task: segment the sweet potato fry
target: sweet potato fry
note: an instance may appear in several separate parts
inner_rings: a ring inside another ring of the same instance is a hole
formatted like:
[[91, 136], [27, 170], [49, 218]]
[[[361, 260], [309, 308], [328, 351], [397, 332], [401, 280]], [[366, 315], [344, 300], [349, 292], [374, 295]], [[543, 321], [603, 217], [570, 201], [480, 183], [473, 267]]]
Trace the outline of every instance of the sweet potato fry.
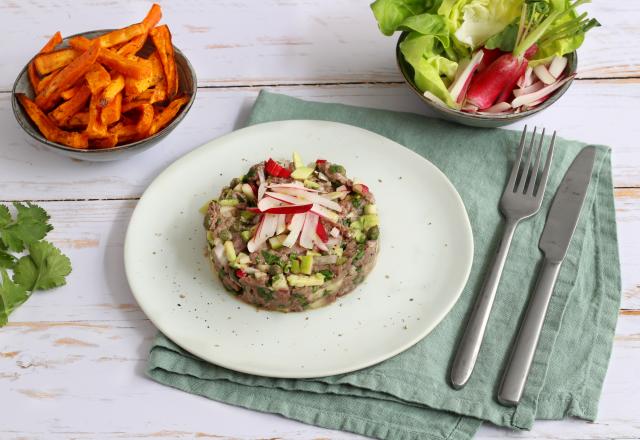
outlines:
[[66, 100], [68, 100], [72, 98], [84, 85], [85, 84], [79, 84], [77, 85], [72, 87], [66, 90], [61, 93], [61, 97]]
[[149, 131], [149, 136], [156, 133], [162, 129], [171, 122], [178, 112], [182, 106], [184, 106], [188, 101], [190, 97], [184, 96], [175, 99], [169, 103], [169, 105], [160, 112], [160, 114], [155, 117]]
[[88, 86], [82, 85], [80, 89], [73, 95], [73, 97], [61, 104], [50, 113], [50, 117], [59, 125], [63, 124], [70, 118], [82, 109], [84, 108], [91, 95], [91, 92]]
[[[62, 43], [62, 37], [59, 31], [53, 35], [47, 43], [43, 46], [39, 52], [41, 54], [52, 52], [58, 44]], [[32, 60], [28, 67], [28, 74], [30, 82], [34, 90], [36, 90], [40, 81], [35, 65]]]
[[144, 104], [146, 105], [141, 106], [141, 114], [139, 119], [136, 124], [136, 130], [139, 138], [147, 137], [152, 134], [149, 132], [152, 126], [154, 120], [154, 116], [155, 112], [153, 106], [149, 104]]
[[118, 137], [118, 142], [124, 143], [136, 140], [138, 136], [138, 132], [136, 126], [137, 124], [120, 122], [108, 131], [111, 133], [115, 133]]
[[99, 149], [111, 148], [116, 146], [118, 142], [118, 136], [116, 133], [112, 133], [108, 132], [105, 137], [92, 139], [90, 147], [92, 148]]
[[99, 50], [98, 44], [94, 43], [81, 55], [75, 59], [61, 70], [41, 92], [37, 94], [35, 103], [42, 109], [46, 111], [52, 108], [62, 92], [74, 84], [82, 77], [95, 62], [97, 58]]
[[146, 104], [152, 104], [147, 100], [137, 100], [135, 101], [122, 103], [121, 108], [121, 114], [126, 113], [138, 108], [139, 107], [141, 107]]
[[163, 82], [158, 83], [154, 88], [149, 90], [153, 90], [153, 93], [149, 99], [150, 103], [152, 104], [164, 101], [167, 99], [167, 93], [165, 81], [161, 81]]
[[34, 62], [37, 72], [41, 75], [45, 75], [67, 65], [81, 54], [73, 48], [65, 48], [56, 51], [40, 54], [35, 57]]
[[89, 70], [85, 75], [86, 82], [90, 90], [92, 95], [100, 94], [106, 87], [111, 81], [111, 77], [109, 73], [100, 63], [95, 63]]
[[128, 57], [135, 54], [142, 49], [147, 38], [147, 33], [138, 36], [132, 39], [117, 50], [116, 53], [121, 56]]
[[46, 88], [53, 79], [59, 72], [60, 71], [55, 71], [44, 77], [40, 79], [40, 80], [37, 86], [34, 91], [35, 91], [36, 95]]
[[124, 28], [111, 31], [97, 38], [100, 42], [101, 47], [108, 48], [128, 41], [145, 34], [158, 23], [162, 15], [161, 9], [158, 4], [153, 4], [147, 15], [142, 22], [131, 25]]
[[75, 114], [59, 127], [63, 128], [75, 130], [85, 129], [88, 123], [88, 118], [89, 114], [85, 111], [86, 112], [79, 112]]
[[150, 32], [150, 36], [157, 49], [161, 63], [162, 63], [167, 85], [167, 94], [170, 99], [174, 97], [178, 90], [178, 81], [174, 55], [174, 49], [172, 43], [170, 31], [166, 25], [162, 25], [154, 28]]
[[[146, 60], [138, 57], [132, 58], [125, 57], [105, 48], [98, 48], [98, 61], [111, 69], [116, 71], [126, 76], [130, 76], [136, 78], [142, 78], [150, 74], [151, 68], [150, 63]], [[80, 50], [88, 50], [92, 41], [84, 37], [79, 36], [70, 40], [69, 43], [73, 48]]]
[[75, 148], [87, 148], [88, 144], [88, 138], [86, 134], [82, 133], [64, 131], [57, 127], [35, 103], [23, 94], [18, 94], [18, 99], [24, 109], [43, 135], [48, 140]]
[[85, 132], [89, 137], [91, 139], [102, 138], [107, 136], [107, 126], [102, 123], [101, 114], [100, 116], [101, 110], [98, 104], [99, 102], [99, 98], [97, 94], [92, 94], [89, 105], [89, 115], [87, 125]]
[[151, 70], [150, 74], [143, 78], [139, 79], [128, 77], [125, 80], [125, 92], [128, 98], [133, 99], [146, 90], [162, 81], [164, 77], [164, 72], [162, 64], [157, 53], [158, 52], [153, 52], [147, 60], [151, 66]]
[[120, 94], [124, 87], [125, 83], [124, 77], [120, 74], [116, 74], [109, 84], [105, 87], [100, 98], [99, 105], [104, 108], [110, 104], [114, 98]]
[[116, 122], [120, 119], [122, 98], [122, 94], [118, 93], [109, 103], [107, 106], [102, 109], [101, 114], [101, 120], [104, 125], [108, 126]]

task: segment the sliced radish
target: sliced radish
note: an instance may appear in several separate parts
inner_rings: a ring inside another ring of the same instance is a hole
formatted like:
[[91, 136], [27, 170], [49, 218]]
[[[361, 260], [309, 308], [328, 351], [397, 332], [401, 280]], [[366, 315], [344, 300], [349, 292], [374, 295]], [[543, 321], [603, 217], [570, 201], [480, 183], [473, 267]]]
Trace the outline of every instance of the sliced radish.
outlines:
[[458, 69], [463, 66], [461, 71], [456, 73], [456, 78], [448, 89], [452, 97], [455, 102], [461, 103], [464, 98], [464, 95], [472, 77], [476, 69], [482, 60], [484, 53], [482, 50], [476, 52], [468, 63], [460, 63]]
[[292, 182], [293, 183], [281, 184], [275, 184], [267, 185], [267, 188], [272, 189], [283, 188], [298, 189], [303, 190], [308, 192], [312, 192], [316, 193], [321, 191], [318, 190], [305, 187], [302, 183]]
[[[274, 188], [274, 192], [278, 192], [278, 196], [285, 194], [296, 197], [304, 203], [312, 202], [339, 212], [342, 211], [341, 206], [337, 203], [322, 196], [318, 194], [306, 192], [299, 189], [285, 188]], [[273, 196], [271, 197], [278, 198]]]
[[322, 217], [333, 223], [337, 223], [339, 219], [338, 214], [324, 207], [317, 204], [314, 204], [311, 209], [311, 212]]
[[514, 89], [513, 93], [515, 97], [517, 97], [531, 93], [535, 92], [541, 89], [545, 86], [543, 82], [542, 81], [538, 81], [529, 86], [524, 88]]
[[280, 206], [268, 209], [264, 212], [272, 214], [284, 215], [289, 214], [305, 213], [311, 210], [313, 204], [308, 204], [306, 205], [298, 205]]
[[307, 214], [295, 214], [292, 218], [288, 228], [290, 232], [284, 241], [283, 245], [290, 248], [296, 243], [303, 227], [305, 220]]
[[277, 222], [276, 235], [282, 234], [286, 229], [286, 215], [284, 214], [277, 214]]
[[258, 202], [257, 206], [260, 211], [265, 212], [269, 210], [270, 209], [287, 205], [289, 204], [282, 201], [268, 196], [263, 198]]
[[535, 92], [525, 95], [520, 96], [514, 99], [511, 104], [514, 109], [523, 105], [528, 105], [541, 99], [549, 95], [570, 80], [576, 75], [574, 73], [573, 75], [558, 81], [553, 84], [547, 86]]
[[556, 78], [552, 75], [550, 73], [544, 65], [539, 65], [533, 68], [534, 72], [539, 79], [544, 83], [548, 85], [553, 84], [556, 80]]
[[330, 232], [330, 234], [331, 236], [336, 238], [340, 236], [340, 231], [337, 227], [333, 227]]
[[258, 168], [258, 172], [259, 180], [260, 183], [258, 189], [258, 200], [262, 199], [265, 193], [266, 189], [266, 184], [264, 172], [263, 168]]
[[256, 240], [257, 236], [259, 235], [264, 223], [264, 219], [267, 215], [263, 215], [261, 218], [257, 228], [256, 229], [254, 236], [248, 241], [247, 246], [248, 251], [251, 253], [255, 252], [260, 246], [260, 245]]
[[527, 66], [527, 68], [524, 74], [520, 78], [517, 83], [517, 86], [521, 88], [525, 88], [529, 86], [533, 83], [533, 69], [531, 66]]
[[425, 91], [423, 94], [424, 97], [436, 104], [444, 107], [449, 108], [442, 100], [435, 95], [428, 91]]
[[475, 113], [478, 111], [478, 107], [470, 104], [466, 104], [460, 109], [463, 111], [469, 112], [471, 113]]
[[336, 192], [332, 192], [325, 194], [325, 197], [331, 200], [340, 199], [342, 199], [348, 195], [348, 191], [334, 191]]
[[300, 236], [300, 245], [307, 249], [313, 249], [314, 243], [314, 239], [316, 235], [316, 229], [319, 217], [311, 212], [305, 214], [305, 219]]
[[264, 220], [260, 231], [257, 235], [257, 243], [263, 243], [276, 234], [278, 223], [278, 215], [274, 214], [265, 214], [263, 217]]
[[313, 240], [314, 244], [322, 251], [328, 252], [327, 251], [329, 250], [327, 246], [317, 234], [316, 234]]
[[220, 265], [225, 265], [227, 261], [225, 254], [224, 246], [220, 243], [216, 245], [215, 246], [213, 250], [215, 258]]
[[265, 195], [285, 203], [295, 205], [304, 205], [310, 202], [307, 200], [303, 200], [293, 196], [286, 194], [271, 192], [267, 192]]
[[317, 224], [316, 229], [316, 233], [317, 235], [323, 243], [328, 241], [328, 235], [326, 230], [320, 221]]
[[337, 186], [336, 191], [348, 191], [348, 188], [344, 185], [342, 185], [338, 187]]
[[511, 105], [509, 103], [505, 102], [500, 102], [496, 104], [495, 104], [482, 112], [489, 113], [501, 113], [506, 112], [506, 111], [511, 109]]
[[565, 57], [554, 56], [549, 66], [548, 71], [554, 78], [558, 78], [563, 72], [569, 60]]

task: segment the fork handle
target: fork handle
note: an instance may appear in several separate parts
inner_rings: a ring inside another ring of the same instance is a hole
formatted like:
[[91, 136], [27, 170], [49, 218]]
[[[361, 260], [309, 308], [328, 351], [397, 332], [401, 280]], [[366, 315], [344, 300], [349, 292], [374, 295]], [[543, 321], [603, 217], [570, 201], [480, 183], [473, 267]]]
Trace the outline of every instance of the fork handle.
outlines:
[[553, 262], [545, 259], [537, 279], [536, 288], [529, 302], [524, 319], [522, 323], [507, 367], [504, 374], [500, 390], [498, 394], [498, 401], [502, 404], [508, 406], [514, 406], [518, 404], [521, 398], [536, 349], [548, 307], [561, 264], [560, 262]]
[[501, 276], [518, 220], [507, 219], [504, 232], [498, 247], [492, 264], [477, 298], [464, 334], [460, 342], [451, 370], [451, 384], [456, 389], [460, 389], [467, 383], [472, 373], [483, 339], [485, 331]]

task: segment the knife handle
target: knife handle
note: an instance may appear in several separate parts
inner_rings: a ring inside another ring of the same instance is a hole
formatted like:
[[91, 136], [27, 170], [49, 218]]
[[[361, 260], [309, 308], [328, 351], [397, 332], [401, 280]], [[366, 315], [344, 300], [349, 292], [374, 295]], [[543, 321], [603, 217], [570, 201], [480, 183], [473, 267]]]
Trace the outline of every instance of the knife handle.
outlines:
[[521, 398], [536, 349], [550, 300], [559, 271], [562, 262], [551, 262], [545, 258], [537, 280], [536, 287], [528, 305], [525, 316], [520, 328], [508, 365], [506, 369], [498, 396], [498, 401], [502, 404], [508, 406], [514, 406], [518, 404]]

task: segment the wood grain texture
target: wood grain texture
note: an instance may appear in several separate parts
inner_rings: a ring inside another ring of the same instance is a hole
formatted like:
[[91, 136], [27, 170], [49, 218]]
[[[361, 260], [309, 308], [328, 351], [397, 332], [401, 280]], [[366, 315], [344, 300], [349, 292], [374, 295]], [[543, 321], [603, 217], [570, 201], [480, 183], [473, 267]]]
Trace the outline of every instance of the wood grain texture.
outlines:
[[[187, 116], [171, 135], [147, 152], [121, 162], [103, 163], [81, 162], [62, 157], [48, 151], [39, 151], [32, 147], [11, 114], [9, 94], [0, 94], [0, 131], [3, 135], [3, 147], [0, 151], [0, 173], [2, 180], [0, 200], [81, 199], [126, 198], [139, 197], [154, 177], [177, 158], [206, 142], [242, 126], [258, 93], [258, 89], [200, 89], [196, 102]], [[637, 141], [640, 137], [640, 124], [636, 123], [637, 103], [640, 98], [640, 84], [619, 83], [615, 81], [582, 81], [577, 83], [553, 106], [525, 122], [557, 130], [560, 136], [609, 145], [613, 148], [614, 180], [617, 186], [640, 187], [640, 154], [638, 154]], [[365, 85], [278, 87], [270, 90], [306, 99], [326, 102], [339, 102], [371, 107], [430, 114], [421, 101], [405, 86], [401, 85]], [[508, 129], [520, 130], [524, 123], [516, 123]]]
[[[384, 37], [378, 30], [367, 0], [269, 0], [263, 1], [243, 0], [208, 2], [193, 1], [163, 1], [164, 21], [170, 26], [176, 46], [184, 51], [197, 70], [199, 86], [240, 86], [255, 85], [398, 81], [402, 80], [395, 63], [395, 37]], [[124, 26], [142, 18], [147, 11], [149, 3], [145, 1], [79, 1], [63, 0], [47, 2], [0, 0], [0, 11], [3, 16], [3, 37], [12, 44], [3, 46], [3, 61], [0, 65], [0, 90], [9, 90], [19, 71], [44, 43], [46, 38], [59, 29], [65, 37], [83, 31]], [[633, 0], [598, 1], [586, 7], [604, 26], [590, 32], [580, 52], [579, 69], [583, 78], [640, 77], [640, 30], [634, 21], [640, 10], [640, 4]]]

